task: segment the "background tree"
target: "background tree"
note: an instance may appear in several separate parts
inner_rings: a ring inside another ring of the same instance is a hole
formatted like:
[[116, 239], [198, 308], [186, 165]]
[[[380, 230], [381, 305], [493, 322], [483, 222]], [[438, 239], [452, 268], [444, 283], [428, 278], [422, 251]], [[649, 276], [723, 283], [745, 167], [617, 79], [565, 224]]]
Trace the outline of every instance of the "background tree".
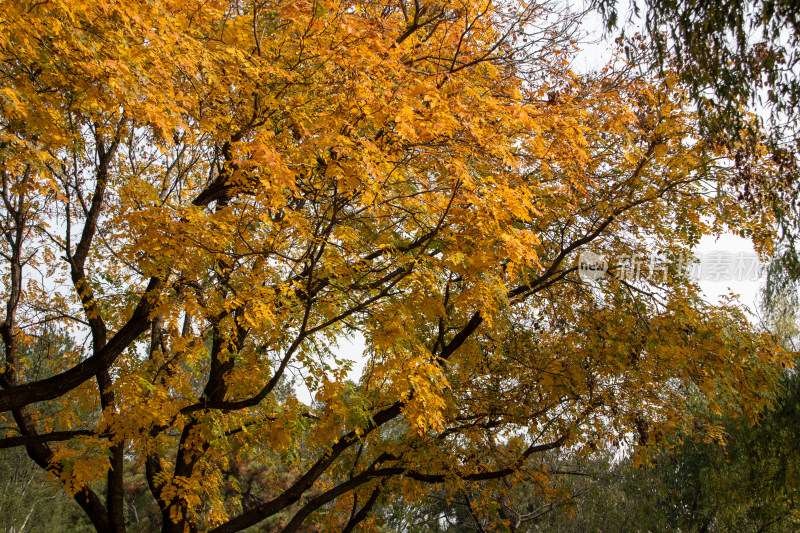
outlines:
[[[797, 150], [800, 145], [800, 132], [797, 127], [800, 110], [800, 81], [798, 77], [800, 10], [796, 3], [767, 0], [729, 0], [710, 2], [691, 0], [654, 0], [623, 2], [615, 0], [596, 0], [593, 4], [601, 13], [609, 29], [619, 26], [624, 41], [626, 29], [642, 30], [646, 38], [638, 35], [626, 41], [631, 58], [641, 46], [653, 51], [647, 64], [652, 70], [675, 69], [688, 88], [689, 93], [698, 110], [702, 134], [722, 142], [742, 141], [733, 159], [740, 177], [738, 189], [741, 198], [755, 210], [770, 209], [775, 213], [783, 246], [779, 256], [783, 272], [797, 280], [800, 275], [800, 261], [797, 249], [798, 228], [797, 224], [800, 205]], [[775, 172], [755, 177], [751, 172], [753, 163], [763, 157], [775, 162]], [[620, 11], [628, 14], [625, 21], [618, 21]], [[763, 151], [754, 147], [764, 143], [770, 149]], [[770, 290], [781, 283], [777, 281], [770, 285]], [[753, 112], [761, 118], [754, 121]]]
[[[90, 521], [81, 510], [63, 491], [47, 482], [47, 473], [30, 460], [23, 448], [11, 446], [0, 450], [0, 508], [0, 530], [10, 533], [21, 533], [29, 531], [76, 531], [93, 531]], [[53, 363], [75, 349], [74, 342], [64, 334], [45, 327], [39, 335], [19, 347], [21, 357], [26, 359], [31, 379], [40, 379], [51, 376]]]
[[67, 494], [47, 482], [47, 474], [30, 459], [22, 448], [0, 450], [0, 475], [3, 480], [0, 484], [0, 528], [5, 532], [22, 533], [31, 531], [74, 532], [90, 532], [95, 530], [86, 516]]
[[[126, 530], [126, 504], [142, 471], [166, 532], [206, 530], [222, 533], [267, 523], [291, 532], [311, 524], [330, 531], [376, 526], [375, 504], [392, 493], [411, 501], [437, 490], [469, 495], [480, 519], [504, 520], [492, 500], [522, 482], [545, 483], [538, 455], [549, 450], [591, 448], [631, 434], [644, 446], [693, 421], [683, 402], [694, 385], [706, 394], [712, 412], [734, 401], [754, 416], [786, 355], [771, 337], [754, 329], [737, 307], [706, 305], [679, 264], [702, 236], [736, 226], [766, 255], [774, 238], [772, 215], [747, 211], [734, 194], [738, 176], [730, 170], [738, 145], [702, 137], [685, 88], [676, 75], [644, 76], [621, 64], [582, 78], [567, 70], [575, 17], [546, 3], [272, 2], [14, 2], [0, 3], [0, 121], [5, 316], [1, 325], [5, 362], [0, 376], [3, 446], [24, 446], [29, 456], [63, 484], [99, 532]], [[82, 336], [77, 348], [49, 361], [50, 375], [37, 377], [22, 349], [45, 325]], [[356, 384], [337, 357], [337, 342], [355, 331], [367, 342], [364, 371]], [[594, 283], [578, 276], [577, 257], [589, 248], [613, 260], [607, 275]], [[280, 386], [294, 370], [314, 397], [310, 402]], [[654, 249], [667, 261], [625, 272]], [[750, 167], [754, 179], [774, 169], [761, 158]], [[274, 479], [254, 492], [253, 479]]]
[[750, 133], [756, 133], [743, 109], [759, 102], [772, 112], [772, 125], [779, 128], [772, 131], [779, 139], [794, 140], [793, 124], [784, 120], [797, 115], [799, 102], [800, 86], [794, 69], [798, 60], [798, 8], [795, 4], [765, 0], [729, 0], [711, 3], [692, 0], [649, 0], [642, 3], [599, 0], [596, 4], [610, 28], [617, 27], [620, 8], [629, 15], [621, 25], [641, 19], [656, 55], [652, 58], [662, 66], [675, 61], [684, 79], [689, 83], [691, 95], [698, 105], [707, 131], [733, 133], [736, 126], [743, 127]]

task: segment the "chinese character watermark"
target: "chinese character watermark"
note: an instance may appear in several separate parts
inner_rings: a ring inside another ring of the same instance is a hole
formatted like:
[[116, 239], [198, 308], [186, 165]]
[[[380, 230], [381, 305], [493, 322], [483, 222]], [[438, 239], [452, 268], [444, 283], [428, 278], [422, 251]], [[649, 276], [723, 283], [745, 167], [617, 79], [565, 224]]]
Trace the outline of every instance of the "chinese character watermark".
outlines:
[[607, 275], [630, 282], [648, 281], [654, 283], [664, 283], [667, 279], [670, 264], [674, 264], [673, 272], [679, 272], [696, 281], [722, 282], [727, 281], [756, 281], [764, 277], [766, 265], [760, 262], [758, 255], [754, 253], [716, 251], [699, 254], [695, 256], [673, 260], [661, 254], [622, 254], [611, 259], [593, 252], [583, 251], [578, 258], [578, 273], [583, 281], [596, 281]]

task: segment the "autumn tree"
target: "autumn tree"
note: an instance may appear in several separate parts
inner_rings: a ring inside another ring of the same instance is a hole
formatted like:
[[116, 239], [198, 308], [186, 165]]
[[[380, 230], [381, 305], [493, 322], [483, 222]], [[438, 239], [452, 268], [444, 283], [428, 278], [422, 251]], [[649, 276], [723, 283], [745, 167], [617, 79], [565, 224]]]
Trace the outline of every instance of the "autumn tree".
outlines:
[[[271, 519], [272, 527], [294, 532], [310, 521], [329, 531], [375, 526], [372, 508], [389, 493], [413, 500], [441, 487], [475, 493], [474, 508], [498, 521], [491, 499], [508, 485], [547, 479], [536, 455], [556, 448], [591, 449], [633, 435], [641, 446], [659, 441], [673, 429], [692, 422], [682, 403], [689, 386], [706, 391], [712, 411], [735, 401], [753, 415], [785, 354], [734, 306], [709, 306], [680, 265], [701, 236], [736, 227], [768, 255], [773, 237], [773, 217], [746, 209], [733, 193], [735, 145], [702, 137], [679, 76], [645, 76], [621, 62], [582, 77], [568, 70], [577, 16], [546, 2], [194, 1], [32, 2], [12, 0], [0, 8], [0, 175], [2, 179], [3, 347], [0, 399], [4, 447], [21, 446], [75, 498], [99, 532], [126, 530], [126, 478], [142, 473], [160, 512], [163, 531], [238, 531]], [[46, 326], [79, 338], [75, 348], [49, 361], [49, 375], [38, 377], [25, 350]], [[349, 380], [336, 343], [353, 334], [365, 339], [364, 369], [357, 382]], [[607, 275], [594, 280], [580, 275], [577, 257], [588, 250], [610, 259]], [[244, 464], [281, 479], [253, 493]], [[628, 276], [621, 264], [656, 251], [661, 259]], [[290, 375], [299, 375], [313, 402], [286, 388]], [[769, 161], [758, 159], [751, 176], [770, 172]]]

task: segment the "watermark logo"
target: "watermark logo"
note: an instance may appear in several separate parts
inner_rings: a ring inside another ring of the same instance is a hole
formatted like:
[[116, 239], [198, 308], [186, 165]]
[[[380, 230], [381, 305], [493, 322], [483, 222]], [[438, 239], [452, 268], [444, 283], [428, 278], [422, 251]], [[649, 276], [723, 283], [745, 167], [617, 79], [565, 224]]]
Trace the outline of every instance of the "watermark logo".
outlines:
[[583, 281], [596, 281], [607, 275], [630, 282], [647, 281], [654, 283], [662, 283], [666, 281], [669, 271], [682, 272], [693, 280], [717, 282], [732, 281], [758, 281], [764, 277], [766, 266], [755, 253], [715, 251], [677, 259], [670, 259], [661, 254], [622, 254], [610, 260], [594, 252], [583, 251], [578, 258], [578, 273]]
[[761, 262], [757, 254], [740, 252], [736, 253], [726, 252], [710, 252], [700, 256], [699, 260], [694, 263], [694, 271], [690, 273], [695, 279], [711, 281], [755, 281], [764, 277], [767, 265]]
[[608, 267], [608, 263], [603, 256], [589, 251], [583, 251], [579, 257], [578, 263], [579, 269], [578, 271], [581, 278], [585, 281], [596, 281], [606, 274]]

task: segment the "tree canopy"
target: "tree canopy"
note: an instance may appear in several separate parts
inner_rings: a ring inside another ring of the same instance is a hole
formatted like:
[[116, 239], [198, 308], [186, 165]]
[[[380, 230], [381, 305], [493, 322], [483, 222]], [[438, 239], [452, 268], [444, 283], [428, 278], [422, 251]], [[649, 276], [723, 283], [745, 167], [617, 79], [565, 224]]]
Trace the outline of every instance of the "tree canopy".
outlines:
[[[0, 175], [2, 179], [3, 351], [0, 447], [21, 447], [71, 493], [98, 531], [124, 532], [131, 479], [143, 475], [165, 531], [237, 531], [259, 524], [289, 532], [315, 524], [328, 530], [379, 527], [371, 509], [389, 493], [414, 500], [439, 489], [481, 488], [473, 504], [487, 516], [494, 516], [492, 495], [518, 483], [545, 483], [548, 474], [536, 457], [555, 448], [590, 451], [632, 438], [643, 447], [694, 421], [683, 401], [689, 391], [702, 391], [712, 412], [736, 405], [745, 417], [756, 414], [787, 355], [771, 337], [755, 329], [736, 305], [708, 305], [681, 265], [702, 236], [734, 228], [769, 255], [775, 235], [773, 214], [752, 211], [738, 201], [737, 143], [702, 136], [687, 86], [674, 71], [649, 76], [620, 60], [589, 76], [569, 70], [577, 17], [549, 2], [265, 1], [204, 0], [79, 2], [3, 0], [0, 4]], [[361, 375], [351, 380], [338, 343], [359, 335], [366, 345]], [[579, 255], [589, 251], [609, 258], [607, 274], [593, 280], [580, 275]], [[54, 354], [35, 350], [41, 339], [54, 334], [76, 339]], [[757, 156], [745, 180], [773, 173], [774, 161]], [[624, 259], [642, 266], [630, 277]]]

